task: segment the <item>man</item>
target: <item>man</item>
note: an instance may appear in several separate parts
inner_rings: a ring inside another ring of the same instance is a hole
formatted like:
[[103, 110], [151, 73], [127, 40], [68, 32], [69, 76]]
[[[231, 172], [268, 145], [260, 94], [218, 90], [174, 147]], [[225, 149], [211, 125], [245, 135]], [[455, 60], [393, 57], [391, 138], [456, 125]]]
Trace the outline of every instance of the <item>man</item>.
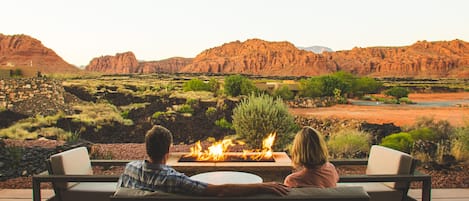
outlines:
[[160, 191], [170, 193], [176, 193], [193, 195], [216, 196], [237, 196], [248, 195], [258, 193], [272, 193], [280, 195], [286, 195], [289, 190], [282, 184], [273, 182], [254, 184], [232, 184], [214, 185], [194, 180], [166, 165], [166, 162], [169, 156], [169, 150], [172, 143], [172, 135], [169, 130], [161, 126], [155, 126], [146, 133], [145, 139], [146, 149], [149, 160], [139, 161], [134, 161], [127, 164], [125, 169], [118, 182], [118, 187], [122, 187], [152, 191]]

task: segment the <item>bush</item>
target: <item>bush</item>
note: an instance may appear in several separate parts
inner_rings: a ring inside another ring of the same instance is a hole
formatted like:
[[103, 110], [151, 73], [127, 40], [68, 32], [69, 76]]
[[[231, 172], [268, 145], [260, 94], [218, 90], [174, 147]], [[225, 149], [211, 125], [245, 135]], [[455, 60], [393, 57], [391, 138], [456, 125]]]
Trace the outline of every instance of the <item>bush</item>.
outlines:
[[469, 126], [465, 126], [467, 127], [461, 127], [456, 129], [455, 133], [452, 140], [453, 146], [451, 150], [452, 155], [454, 156], [456, 160], [461, 161], [468, 161], [469, 159]]
[[206, 111], [205, 112], [205, 116], [210, 117], [212, 117], [216, 114], [217, 110], [215, 107], [208, 107]]
[[253, 92], [257, 92], [257, 89], [252, 82], [252, 81], [245, 77], [240, 75], [232, 75], [225, 78], [225, 82], [224, 89], [226, 94], [231, 96], [248, 95], [252, 93]]
[[233, 126], [238, 136], [246, 140], [248, 145], [253, 148], [262, 148], [262, 140], [269, 134], [275, 132], [277, 133], [277, 138], [275, 144], [275, 148], [278, 150], [284, 150], [287, 144], [292, 140], [295, 127], [294, 119], [288, 111], [287, 107], [282, 100], [278, 98], [274, 99], [273, 97], [264, 94], [256, 95], [252, 94], [247, 98], [242, 100], [233, 111]]
[[370, 134], [365, 132], [358, 131], [353, 129], [345, 129], [331, 135], [331, 136], [327, 142], [327, 145], [329, 149], [331, 156], [335, 158], [357, 158], [366, 157], [366, 156], [370, 149]]
[[181, 113], [185, 113], [192, 114], [194, 113], [194, 109], [190, 106], [192, 105], [184, 104], [183, 104], [177, 111]]
[[279, 97], [283, 99], [284, 100], [292, 100], [294, 98], [294, 94], [293, 93], [288, 87], [288, 86], [285, 85], [277, 89], [273, 92], [273, 96], [275, 97]]
[[220, 119], [215, 121], [215, 125], [221, 128], [229, 129], [233, 129], [231, 128], [233, 127], [231, 123], [229, 122], [228, 122], [224, 117]]
[[408, 97], [409, 91], [408, 89], [401, 87], [393, 87], [385, 91], [385, 95], [391, 96], [396, 98], [398, 101], [400, 98], [407, 97]]
[[414, 142], [413, 138], [410, 134], [405, 132], [401, 132], [401, 133], [392, 134], [387, 136], [383, 138], [381, 143], [380, 145], [387, 147], [404, 152], [408, 153], [410, 154], [412, 150], [412, 146]]
[[211, 91], [210, 85], [201, 80], [197, 78], [194, 78], [183, 84], [183, 90], [186, 91]]
[[166, 114], [166, 113], [161, 111], [157, 111], [153, 113], [152, 118], [154, 119], [158, 119], [159, 117], [159, 116]]

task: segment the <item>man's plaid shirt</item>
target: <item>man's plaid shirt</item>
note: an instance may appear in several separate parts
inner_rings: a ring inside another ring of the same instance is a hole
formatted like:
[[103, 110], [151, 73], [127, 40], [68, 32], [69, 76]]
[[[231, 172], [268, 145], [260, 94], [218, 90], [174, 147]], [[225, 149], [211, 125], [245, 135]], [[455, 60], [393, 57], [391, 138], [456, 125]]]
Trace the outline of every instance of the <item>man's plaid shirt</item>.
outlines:
[[208, 185], [207, 183], [196, 181], [166, 165], [158, 164], [153, 164], [147, 161], [132, 161], [126, 165], [125, 169], [118, 182], [118, 187], [122, 187], [152, 191], [160, 191], [170, 193], [177, 193], [194, 195], [195, 194], [200, 194], [205, 191]]

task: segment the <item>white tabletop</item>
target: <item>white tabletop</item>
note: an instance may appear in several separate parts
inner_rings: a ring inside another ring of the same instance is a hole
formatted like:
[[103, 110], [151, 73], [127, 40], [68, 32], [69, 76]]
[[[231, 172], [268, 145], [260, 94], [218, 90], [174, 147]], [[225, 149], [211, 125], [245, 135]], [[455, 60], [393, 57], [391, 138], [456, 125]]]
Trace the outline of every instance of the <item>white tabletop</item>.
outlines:
[[262, 183], [263, 179], [257, 175], [249, 173], [244, 172], [228, 171], [215, 171], [213, 172], [209, 172], [197, 174], [190, 177], [191, 178], [195, 180], [204, 182], [206, 183], [219, 185], [222, 184], [241, 184]]

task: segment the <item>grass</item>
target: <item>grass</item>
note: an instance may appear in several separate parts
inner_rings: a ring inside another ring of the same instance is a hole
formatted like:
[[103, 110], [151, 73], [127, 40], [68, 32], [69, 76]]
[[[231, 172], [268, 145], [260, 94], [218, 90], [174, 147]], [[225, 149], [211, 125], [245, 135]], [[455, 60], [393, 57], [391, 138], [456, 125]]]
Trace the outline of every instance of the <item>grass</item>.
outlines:
[[73, 107], [76, 111], [77, 110], [81, 111], [81, 113], [69, 116], [76, 122], [81, 122], [88, 126], [95, 126], [110, 125], [114, 122], [120, 123], [124, 125], [133, 125], [133, 121], [129, 119], [122, 118], [120, 111], [113, 105], [108, 103], [98, 103], [94, 104], [92, 103], [90, 104], [77, 105]]
[[0, 130], [0, 137], [4, 138], [15, 139], [35, 139], [41, 136], [47, 137], [50, 136], [58, 136], [58, 138], [66, 137], [65, 132], [60, 131], [55, 128], [49, 128], [56, 124], [58, 119], [64, 117], [63, 113], [60, 112], [55, 115], [51, 116], [47, 116], [35, 115], [37, 116], [21, 120], [7, 128]]

